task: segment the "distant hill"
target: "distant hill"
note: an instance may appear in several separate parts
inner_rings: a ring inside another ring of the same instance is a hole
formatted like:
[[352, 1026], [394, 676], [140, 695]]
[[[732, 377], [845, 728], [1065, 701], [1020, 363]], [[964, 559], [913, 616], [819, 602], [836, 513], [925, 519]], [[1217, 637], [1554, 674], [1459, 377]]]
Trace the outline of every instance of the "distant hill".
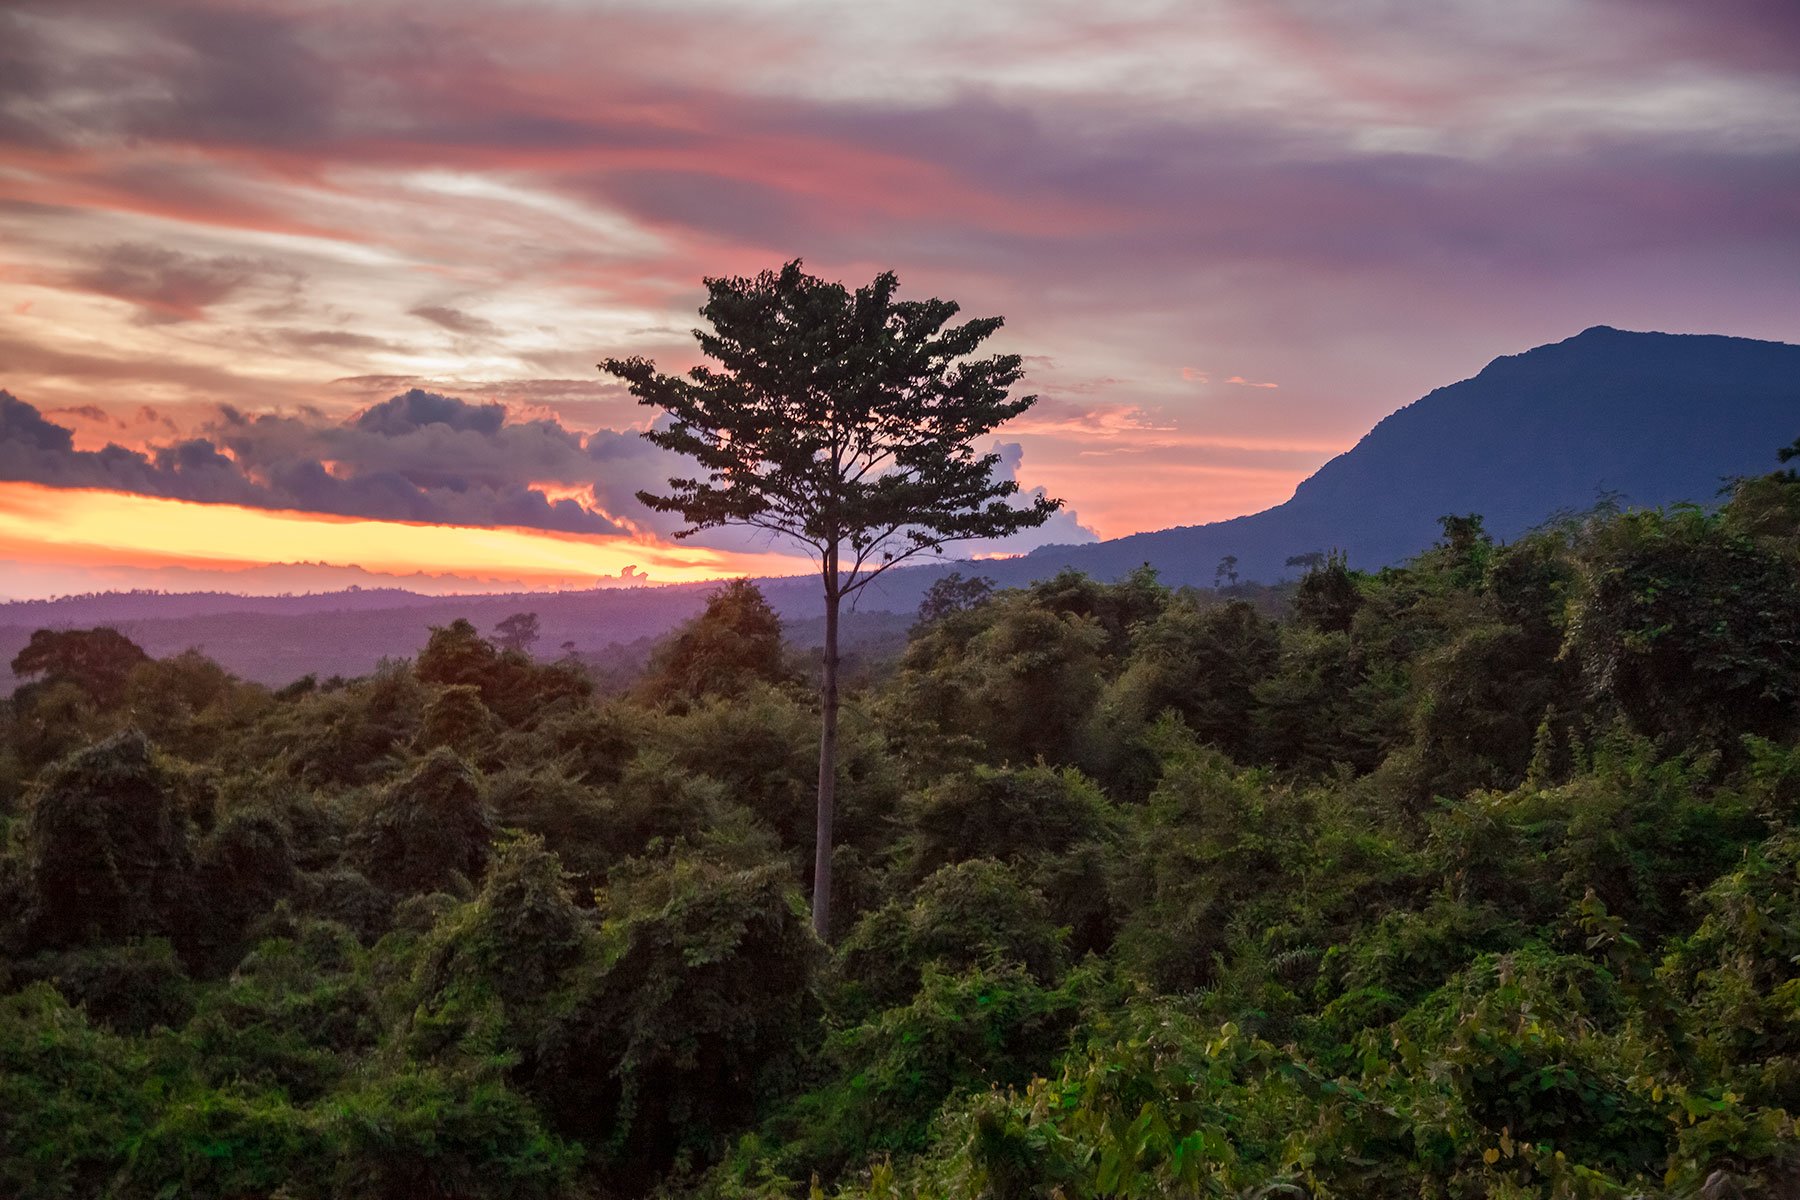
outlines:
[[1721, 336], [1628, 332], [1600, 326], [1558, 343], [1494, 360], [1475, 377], [1436, 390], [1382, 420], [1350, 450], [1327, 462], [1282, 505], [1234, 520], [1139, 534], [1087, 546], [1042, 548], [1008, 570], [1038, 576], [1066, 564], [1108, 579], [1150, 561], [1169, 582], [1211, 585], [1219, 558], [1236, 554], [1244, 579], [1281, 578], [1289, 555], [1341, 548], [1355, 567], [1373, 568], [1401, 561], [1433, 543], [1441, 514], [1479, 512], [1494, 535], [1511, 539], [1562, 510], [1585, 510], [1609, 493], [1629, 507], [1713, 501], [1726, 478], [1775, 470], [1775, 451], [1800, 436], [1800, 346]]
[[[1021, 558], [896, 569], [861, 599], [864, 613], [910, 611], [930, 582], [952, 568], [987, 575], [1006, 587], [1023, 584], [1069, 566], [1109, 580], [1148, 562], [1171, 584], [1211, 585], [1219, 558], [1235, 554], [1243, 580], [1273, 581], [1293, 573], [1285, 559], [1312, 550], [1343, 549], [1355, 567], [1374, 568], [1404, 560], [1432, 543], [1443, 514], [1477, 512], [1501, 539], [1516, 536], [1561, 511], [1584, 510], [1606, 495], [1632, 507], [1714, 499], [1726, 478], [1774, 469], [1776, 449], [1800, 437], [1800, 346], [1720, 336], [1625, 332], [1601, 325], [1561, 342], [1495, 360], [1473, 378], [1438, 389], [1387, 417], [1359, 442], [1299, 485], [1292, 500], [1254, 515], [1072, 547], [1045, 547]], [[430, 627], [464, 615], [485, 631], [513, 611], [538, 612], [544, 633], [537, 652], [554, 656], [566, 641], [588, 655], [657, 635], [700, 610], [705, 585], [438, 598], [386, 589], [274, 598], [124, 593], [0, 605], [0, 669], [36, 627], [113, 624], [158, 656], [197, 646], [245, 677], [279, 684], [303, 674], [362, 674], [383, 657], [411, 655], [422, 645]], [[765, 590], [801, 642], [816, 635], [816, 579], [764, 580]], [[890, 640], [892, 622], [870, 622]]]

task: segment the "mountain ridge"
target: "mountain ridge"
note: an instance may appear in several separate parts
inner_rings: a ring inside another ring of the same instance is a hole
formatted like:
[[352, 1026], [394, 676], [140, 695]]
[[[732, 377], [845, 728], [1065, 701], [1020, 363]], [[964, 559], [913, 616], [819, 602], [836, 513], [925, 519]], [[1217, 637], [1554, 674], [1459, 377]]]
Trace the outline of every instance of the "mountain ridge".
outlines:
[[[1210, 584], [1219, 557], [1234, 554], [1244, 579], [1280, 579], [1291, 554], [1345, 549], [1353, 565], [1370, 569], [1397, 562], [1431, 544], [1440, 515], [1477, 511], [1497, 537], [1512, 538], [1562, 511], [1581, 510], [1610, 494], [1626, 504], [1642, 506], [1711, 499], [1727, 477], [1773, 470], [1776, 450], [1800, 435], [1800, 345], [1720, 335], [1625, 331], [1599, 324], [1558, 342], [1495, 358], [1473, 376], [1435, 389], [1386, 416], [1352, 446], [1299, 483], [1292, 498], [1268, 509], [1218, 522], [1145, 532], [1086, 546], [1043, 547], [1024, 557], [1110, 576], [1149, 560], [1173, 583]], [[1463, 438], [1502, 417], [1508, 422], [1508, 455], [1484, 465], [1465, 456], [1433, 460], [1420, 442], [1436, 439], [1443, 450], [1448, 418], [1470, 418]], [[1728, 386], [1738, 390], [1736, 421], [1709, 423], [1688, 407]], [[1619, 424], [1620, 406], [1596, 403], [1628, 395], [1655, 402], [1659, 423]], [[1519, 487], [1516, 472], [1555, 468], [1533, 488]], [[1570, 416], [1594, 416], [1598, 408], [1604, 427], [1569, 423]], [[1413, 487], [1393, 486], [1398, 471], [1411, 472]], [[1553, 407], [1542, 402], [1544, 395], [1577, 403]], [[1472, 410], [1483, 399], [1501, 403]]]
[[[1234, 555], [1241, 579], [1268, 582], [1292, 575], [1288, 557], [1320, 550], [1342, 549], [1353, 566], [1372, 569], [1401, 561], [1432, 544], [1440, 515], [1480, 512], [1494, 536], [1508, 540], [1562, 512], [1588, 508], [1605, 495], [1634, 507], [1713, 499], [1726, 478], [1774, 469], [1777, 449], [1800, 436], [1800, 345], [1719, 335], [1627, 331], [1597, 324], [1569, 338], [1493, 359], [1471, 377], [1437, 388], [1384, 417], [1355, 444], [1310, 474], [1281, 505], [1223, 521], [1144, 532], [1099, 543], [1043, 547], [1012, 559], [941, 562], [893, 571], [870, 587], [860, 603], [864, 611], [908, 612], [931, 582], [951, 570], [988, 576], [1002, 586], [1019, 586], [1069, 568], [1111, 580], [1148, 562], [1172, 585], [1211, 585], [1220, 559]], [[573, 640], [584, 652], [652, 636], [698, 611], [708, 585], [674, 584], [646, 588], [427, 596], [395, 589], [391, 604], [365, 590], [284, 597], [233, 597], [224, 593], [105, 594], [0, 604], [0, 663], [7, 662], [36, 626], [115, 623], [159, 655], [199, 642], [235, 672], [274, 683], [304, 673], [367, 670], [380, 658], [416, 652], [430, 626], [466, 613], [482, 629], [515, 610], [543, 613], [545, 647]], [[819, 608], [813, 576], [759, 580], [774, 606], [792, 623], [810, 620]], [[294, 635], [295, 623], [334, 628], [330, 639]]]

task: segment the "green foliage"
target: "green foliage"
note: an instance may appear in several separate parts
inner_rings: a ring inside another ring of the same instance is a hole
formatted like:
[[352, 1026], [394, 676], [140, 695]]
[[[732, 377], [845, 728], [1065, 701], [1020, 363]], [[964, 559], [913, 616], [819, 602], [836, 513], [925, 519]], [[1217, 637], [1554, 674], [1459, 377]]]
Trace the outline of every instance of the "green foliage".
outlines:
[[1112, 817], [1104, 797], [1076, 771], [1045, 768], [999, 769], [978, 766], [970, 773], [947, 778], [909, 804], [905, 818], [914, 831], [918, 869], [922, 875], [941, 866], [971, 858], [1018, 860], [1065, 852], [1075, 842], [1091, 836], [1104, 836]]
[[649, 703], [690, 702], [708, 696], [735, 697], [756, 684], [780, 684], [792, 678], [785, 664], [780, 620], [754, 583], [741, 579], [728, 582], [710, 594], [703, 613], [685, 624], [657, 647], [637, 687], [638, 693]]
[[1055, 983], [1065, 967], [1064, 932], [1055, 925], [1043, 896], [1026, 888], [1006, 865], [985, 858], [948, 865], [927, 878], [910, 899], [893, 901], [863, 918], [843, 943], [838, 959], [842, 981], [839, 1007], [854, 1017], [899, 1004], [915, 993], [928, 967], [958, 972], [971, 967], [1018, 964], [1043, 984]]
[[1746, 732], [1768, 736], [1793, 730], [1795, 700], [1800, 694], [1800, 610], [1792, 601], [1800, 582], [1795, 563], [1726, 526], [1724, 518], [1688, 507], [1662, 512], [1628, 513], [1588, 530], [1571, 618], [1569, 640], [1593, 692], [1614, 702], [1641, 732], [1720, 744]]
[[495, 628], [495, 642], [504, 649], [528, 655], [532, 645], [538, 641], [540, 636], [540, 625], [537, 613], [514, 613], [500, 621]]
[[1282, 649], [1278, 627], [1245, 601], [1205, 607], [1189, 602], [1171, 604], [1134, 634], [1129, 660], [1102, 699], [1089, 753], [1106, 758], [1101, 775], [1129, 794], [1142, 795], [1153, 785], [1158, 756], [1147, 740], [1158, 716], [1173, 711], [1201, 742], [1212, 744], [1239, 762], [1251, 760], [1255, 745], [1256, 688], [1273, 674]]
[[142, 1130], [157, 1094], [145, 1086], [146, 1058], [137, 1044], [95, 1028], [48, 983], [39, 982], [0, 999], [0, 1191], [19, 1200], [46, 1200], [99, 1195], [116, 1169], [124, 1148]]
[[1056, 770], [1041, 766], [1022, 769], [978, 767], [969, 772], [948, 777], [915, 797], [904, 807], [902, 818], [912, 832], [909, 870], [916, 879], [956, 862], [985, 858], [1008, 863], [1032, 889], [1046, 897], [1053, 920], [1071, 930], [1075, 950], [1101, 949], [1110, 938], [1112, 915], [1107, 894], [1107, 863], [1124, 827], [1119, 813], [1093, 783], [1072, 769]]
[[247, 1085], [303, 1104], [320, 1098], [344, 1080], [357, 1056], [372, 1049], [379, 1035], [375, 995], [369, 981], [364, 953], [348, 930], [336, 923], [307, 920], [289, 928], [289, 936], [267, 938], [246, 956], [223, 984], [206, 992], [183, 1039], [193, 1052], [196, 1073], [214, 1087]]
[[1052, 610], [1016, 593], [928, 626], [908, 647], [894, 692], [905, 718], [923, 728], [916, 740], [968, 739], [970, 750], [997, 761], [1029, 763], [1041, 757], [1054, 761], [1069, 761], [1104, 681], [1101, 655], [1108, 633], [1092, 614]]
[[242, 754], [255, 767], [277, 764], [298, 781], [313, 787], [340, 788], [376, 780], [390, 773], [418, 733], [429, 693], [411, 671], [398, 664], [387, 664], [355, 688], [305, 691], [270, 711], [246, 739]]
[[143, 735], [133, 730], [81, 751], [46, 770], [31, 797], [23, 828], [28, 935], [35, 944], [52, 947], [178, 932], [187, 910], [192, 881], [194, 829], [177, 793], [179, 782], [174, 770], [156, 755]]
[[[416, 1057], [429, 1057], [454, 1038], [497, 1036], [508, 1046], [535, 1047], [566, 974], [589, 953], [597, 952], [597, 939], [592, 919], [574, 904], [557, 858], [535, 837], [504, 843], [477, 899], [440, 919], [420, 950], [414, 980], [417, 997], [408, 1035], [409, 1048]], [[485, 1027], [496, 1015], [501, 1025], [497, 1031]]]
[[1365, 679], [1355, 644], [1347, 632], [1299, 628], [1286, 638], [1273, 671], [1253, 686], [1254, 758], [1310, 773], [1326, 772], [1341, 764], [1368, 771], [1380, 762], [1380, 742], [1369, 733], [1369, 711], [1360, 693]]
[[1009, 395], [1024, 372], [1018, 354], [973, 357], [1003, 323], [996, 317], [951, 324], [959, 309], [953, 301], [897, 301], [898, 277], [887, 271], [855, 291], [807, 274], [797, 259], [752, 278], [709, 278], [698, 347], [711, 362], [680, 377], [661, 374], [646, 358], [607, 359], [600, 369], [625, 381], [637, 400], [670, 415], [642, 434], [655, 445], [695, 461], [702, 474], [668, 480], [669, 494], [637, 493], [651, 510], [679, 514], [687, 524], [677, 537], [725, 524], [752, 526], [801, 544], [819, 564], [826, 618], [820, 680], [821, 723], [813, 897], [813, 925], [822, 938], [832, 934], [840, 606], [892, 567], [960, 540], [1001, 537], [1044, 524], [1062, 504], [1039, 491], [1025, 503], [1011, 503], [1020, 486], [1001, 471], [999, 450], [977, 451], [976, 442], [1033, 405], [1037, 397]]
[[127, 681], [134, 668], [149, 661], [147, 654], [127, 637], [108, 627], [85, 630], [37, 630], [10, 663], [10, 674], [21, 679], [42, 675], [41, 685], [71, 684], [101, 707], [113, 707], [124, 701]]
[[1345, 557], [1341, 552], [1333, 551], [1324, 561], [1308, 570], [1301, 580], [1294, 596], [1294, 611], [1298, 621], [1322, 633], [1345, 633], [1349, 631], [1355, 616], [1362, 603], [1357, 577], [1348, 570]]
[[84, 1011], [90, 1021], [122, 1035], [144, 1035], [159, 1026], [180, 1028], [194, 1011], [194, 990], [187, 972], [168, 940], [158, 938], [44, 954], [20, 963], [16, 969], [17, 983], [39, 978], [53, 985], [64, 998]]
[[197, 650], [189, 650], [168, 659], [141, 661], [128, 675], [124, 704], [139, 727], [157, 744], [174, 753], [193, 759], [215, 755], [237, 732], [267, 712], [271, 701], [264, 689], [239, 682]]
[[[652, 509], [679, 513], [695, 528], [726, 524], [755, 525], [812, 545], [834, 562], [843, 546], [847, 586], [865, 564], [876, 569], [957, 538], [998, 536], [1042, 524], [1059, 505], [1041, 497], [1021, 508], [1004, 503], [1019, 487], [996, 476], [999, 454], [975, 452], [974, 441], [1034, 404], [1036, 397], [1008, 397], [1023, 370], [1019, 356], [971, 357], [1003, 323], [996, 317], [951, 324], [959, 309], [952, 301], [896, 301], [898, 279], [888, 271], [855, 292], [805, 273], [797, 260], [752, 278], [709, 278], [701, 315], [709, 328], [695, 332], [701, 352], [719, 365], [694, 368], [685, 378], [659, 374], [647, 359], [607, 359], [601, 369], [625, 381], [639, 402], [671, 413], [672, 423], [645, 432], [649, 441], [698, 461], [705, 477], [670, 480], [670, 495], [639, 494]], [[836, 579], [827, 584], [828, 595], [841, 594]]]
[[672, 1163], [701, 1161], [719, 1154], [729, 1136], [747, 1125], [762, 1103], [789, 1083], [816, 1009], [812, 983], [819, 952], [802, 905], [777, 867], [734, 871], [692, 856], [622, 874], [605, 904], [601, 955], [584, 965], [539, 1039], [532, 1088], [568, 1135], [580, 1137], [612, 1177], [641, 1184]]
[[465, 758], [474, 758], [490, 745], [499, 730], [499, 723], [481, 699], [480, 689], [472, 684], [457, 684], [441, 689], [427, 702], [416, 742], [419, 749], [446, 748]]
[[994, 581], [984, 576], [964, 577], [960, 571], [954, 571], [936, 580], [927, 588], [917, 611], [918, 622], [923, 625], [937, 621], [956, 613], [965, 611], [986, 601], [993, 593]]
[[1751, 849], [1737, 869], [1719, 877], [1701, 897], [1703, 918], [1694, 933], [1663, 966], [1663, 977], [1694, 1005], [1698, 1033], [1693, 1046], [1700, 1080], [1718, 1090], [1729, 1090], [1754, 1104], [1800, 1113], [1800, 915], [1800, 840], [1790, 829]]
[[331, 1142], [321, 1121], [277, 1096], [244, 1096], [228, 1092], [213, 1092], [168, 1105], [135, 1143], [113, 1193], [121, 1197], [159, 1198], [173, 1196], [226, 1200], [257, 1195], [324, 1196], [323, 1166], [329, 1161]]
[[835, 1173], [883, 1155], [918, 1153], [928, 1145], [938, 1113], [947, 1104], [995, 1086], [1024, 1086], [1035, 1075], [1050, 1069], [1067, 1043], [1079, 1015], [1079, 989], [1068, 985], [1050, 989], [1019, 964], [999, 962], [950, 974], [933, 964], [926, 967], [913, 998], [835, 1035], [821, 1057], [832, 1073], [832, 1082], [775, 1118], [774, 1127], [790, 1142], [781, 1166]]
[[[763, 685], [746, 689], [734, 697], [713, 697], [662, 723], [653, 733], [672, 766], [688, 776], [704, 776], [721, 784], [720, 795], [748, 808], [778, 834], [785, 846], [811, 847], [818, 765], [817, 712], [790, 693]], [[865, 773], [863, 739], [846, 735], [840, 761], [843, 774]]]
[[1256, 773], [1241, 773], [1218, 753], [1190, 746], [1175, 749], [1122, 857], [1117, 887], [1130, 914], [1119, 937], [1124, 959], [1168, 991], [1192, 988], [1212, 979], [1229, 940], [1231, 921], [1265, 914], [1243, 914], [1243, 906], [1260, 895], [1280, 896], [1272, 882], [1283, 875], [1301, 849], [1305, 836], [1297, 803], [1292, 796], [1273, 795]]
[[477, 880], [486, 862], [494, 827], [475, 772], [452, 752], [440, 746], [374, 796], [352, 839], [352, 859], [371, 880], [400, 895], [426, 892]]
[[0, 1195], [26, 1197], [711, 1197], [1131, 1197], [1784, 1197], [1800, 1178], [1800, 899], [1800, 491], [1784, 472], [1738, 483], [1719, 511], [1595, 512], [1498, 546], [1472, 517], [1445, 518], [1442, 542], [1404, 566], [1363, 576], [1321, 553], [1300, 584], [1170, 593], [1146, 570], [1109, 584], [1068, 573], [1026, 589], [938, 588], [898, 664], [846, 688], [834, 767], [836, 948], [808, 930], [803, 865], [812, 841], [818, 713], [787, 680], [776, 620], [748, 586], [726, 587], [629, 693], [598, 702], [575, 667], [540, 665], [453, 622], [412, 663], [269, 694], [191, 653], [89, 676], [81, 640], [0, 708]]
[[414, 667], [418, 680], [444, 687], [470, 686], [476, 688], [483, 704], [509, 726], [521, 726], [541, 718], [545, 712], [591, 695], [592, 685], [578, 669], [568, 664], [536, 664], [519, 648], [500, 649], [482, 637], [468, 621], [461, 618], [444, 627], [434, 627]]
[[529, 1200], [566, 1195], [581, 1152], [545, 1129], [534, 1106], [496, 1080], [425, 1067], [383, 1078], [344, 1096], [335, 1107], [327, 1130], [338, 1151], [331, 1182], [333, 1195], [354, 1195], [379, 1200], [410, 1200], [414, 1197], [451, 1196], [482, 1200]]
[[257, 919], [301, 886], [289, 823], [283, 813], [268, 805], [246, 805], [229, 811], [200, 843], [196, 866], [197, 910], [189, 936], [200, 955], [224, 962], [236, 961], [242, 936]]
[[1028, 588], [1027, 594], [1035, 605], [1052, 613], [1091, 619], [1105, 635], [1104, 651], [1109, 658], [1120, 658], [1127, 649], [1134, 631], [1142, 624], [1155, 618], [1171, 600], [1171, 593], [1157, 581], [1155, 570], [1146, 564], [1109, 586], [1077, 572], [1065, 570]]

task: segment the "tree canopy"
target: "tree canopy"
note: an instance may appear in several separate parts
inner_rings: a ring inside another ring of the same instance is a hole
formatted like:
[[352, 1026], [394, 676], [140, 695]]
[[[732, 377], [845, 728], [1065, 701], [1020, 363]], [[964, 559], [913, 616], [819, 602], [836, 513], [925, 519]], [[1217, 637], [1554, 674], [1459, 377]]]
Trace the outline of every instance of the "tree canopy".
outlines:
[[1465, 514], [1409, 564], [1371, 574], [1324, 554], [1298, 582], [1171, 590], [1145, 569], [1111, 583], [1065, 572], [1021, 589], [948, 581], [895, 657], [850, 686], [841, 731], [835, 885], [841, 935], [823, 944], [809, 928], [805, 889], [818, 714], [793, 679], [801, 661], [756, 585], [738, 580], [648, 654], [635, 686], [601, 695], [568, 663], [536, 663], [457, 621], [435, 630], [419, 655], [364, 677], [272, 691], [234, 679], [194, 652], [153, 660], [120, 636], [123, 687], [92, 696], [70, 679], [24, 683], [0, 711], [0, 1192], [23, 1200], [335, 1196], [699, 1200], [1231, 1196], [1778, 1197], [1792, 1192], [1800, 1133], [1800, 709], [1790, 628], [1800, 615], [1800, 481], [1781, 471], [1739, 483], [1719, 508], [1587, 513], [1503, 546]]
[[693, 459], [705, 473], [669, 481], [669, 492], [638, 494], [651, 509], [679, 514], [689, 524], [679, 537], [713, 526], [742, 523], [796, 540], [819, 557], [835, 595], [848, 595], [894, 564], [957, 540], [1000, 537], [1043, 523], [1060, 503], [1040, 496], [1020, 507], [1005, 502], [1019, 491], [1016, 481], [997, 477], [1000, 456], [977, 441], [1031, 406], [1037, 397], [1009, 394], [1024, 372], [1018, 354], [971, 358], [1003, 324], [999, 316], [950, 324], [960, 310], [951, 300], [897, 300], [898, 278], [889, 271], [853, 291], [806, 273], [797, 260], [753, 277], [709, 278], [701, 315], [708, 327], [694, 331], [701, 352], [718, 365], [696, 365], [685, 377], [662, 374], [646, 358], [607, 359], [601, 369], [625, 381], [640, 403], [666, 411], [670, 419], [644, 433], [653, 443]]

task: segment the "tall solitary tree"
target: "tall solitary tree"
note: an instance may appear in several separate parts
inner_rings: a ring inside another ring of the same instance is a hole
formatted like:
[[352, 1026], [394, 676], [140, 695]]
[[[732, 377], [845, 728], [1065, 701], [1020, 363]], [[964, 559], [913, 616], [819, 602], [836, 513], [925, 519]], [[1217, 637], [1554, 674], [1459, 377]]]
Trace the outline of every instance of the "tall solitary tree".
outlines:
[[1008, 504], [1018, 484], [995, 476], [1000, 456], [978, 451], [975, 442], [1032, 405], [1037, 397], [1009, 395], [1023, 373], [1018, 355], [972, 356], [1003, 323], [997, 316], [950, 324], [960, 308], [948, 300], [899, 301], [897, 276], [887, 271], [856, 291], [805, 273], [797, 260], [753, 277], [707, 278], [708, 301], [699, 311], [710, 328], [694, 330], [702, 352], [717, 364], [696, 366], [684, 376], [663, 375], [644, 357], [605, 360], [600, 369], [625, 381], [640, 403], [666, 410], [671, 420], [644, 433], [651, 442], [696, 460], [702, 474], [669, 480], [668, 494], [638, 493], [653, 510], [679, 514], [687, 524], [678, 537], [725, 524], [757, 527], [799, 542], [819, 564], [826, 615], [812, 923], [821, 937], [829, 936], [841, 604], [891, 567], [959, 540], [1002, 536], [1044, 523], [1062, 502], [1040, 496], [1023, 505]]

